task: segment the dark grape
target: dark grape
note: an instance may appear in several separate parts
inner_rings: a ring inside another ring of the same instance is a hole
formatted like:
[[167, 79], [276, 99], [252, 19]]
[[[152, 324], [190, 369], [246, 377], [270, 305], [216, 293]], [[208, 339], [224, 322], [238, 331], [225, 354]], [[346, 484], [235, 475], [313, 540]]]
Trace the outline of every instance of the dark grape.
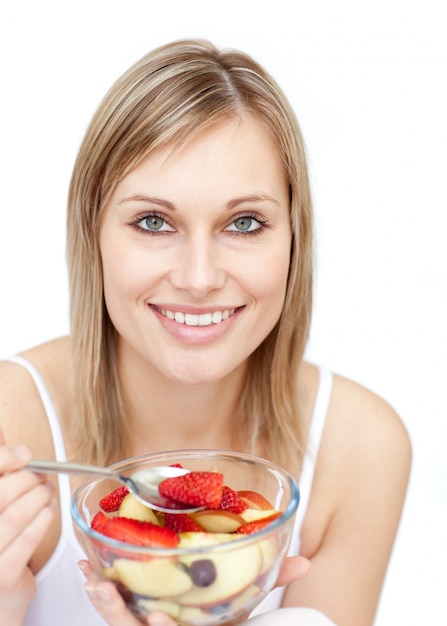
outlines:
[[208, 559], [201, 559], [193, 562], [190, 567], [190, 574], [193, 581], [196, 586], [201, 587], [206, 587], [210, 585], [215, 581], [216, 577], [216, 569], [214, 564], [212, 560]]

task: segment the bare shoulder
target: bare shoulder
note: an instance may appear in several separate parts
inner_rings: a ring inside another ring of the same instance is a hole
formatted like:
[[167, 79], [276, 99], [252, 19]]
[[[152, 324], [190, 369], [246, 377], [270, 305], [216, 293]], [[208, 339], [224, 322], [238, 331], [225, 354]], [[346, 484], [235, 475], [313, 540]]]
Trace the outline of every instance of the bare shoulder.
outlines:
[[393, 407], [383, 398], [358, 383], [338, 375], [334, 375], [333, 391], [328, 416], [327, 430], [328, 438], [332, 439], [332, 443], [336, 443], [339, 450], [353, 455], [359, 461], [363, 458], [363, 464], [374, 463], [375, 467], [378, 460], [382, 466], [388, 459], [394, 459], [394, 467], [400, 458], [402, 466], [407, 468], [410, 462], [411, 450], [409, 436], [402, 420]]
[[337, 496], [333, 503], [334, 509], [352, 516], [351, 506], [355, 503], [360, 514], [362, 501], [366, 497], [364, 512], [368, 512], [371, 503], [375, 500], [383, 504], [387, 499], [389, 507], [388, 514], [394, 509], [399, 516], [406, 491], [411, 463], [411, 446], [409, 437], [403, 421], [394, 408], [383, 398], [358, 383], [338, 375], [334, 375], [333, 389], [320, 451], [320, 465], [317, 469], [318, 480], [336, 482], [342, 489], [335, 490]]
[[[327, 442], [332, 449], [335, 445], [338, 451], [354, 453], [358, 451], [362, 456], [368, 450], [379, 453], [384, 453], [388, 447], [391, 452], [396, 452], [400, 447], [403, 454], [409, 453], [410, 448], [408, 435], [402, 420], [395, 410], [386, 400], [360, 384], [337, 374], [333, 374], [333, 383], [323, 442]], [[303, 413], [309, 420], [312, 414], [319, 382], [319, 368], [308, 362], [303, 362], [300, 367], [299, 380], [300, 401], [304, 409]]]
[[[2, 359], [0, 363], [0, 424], [7, 442], [12, 444], [21, 443], [28, 445], [35, 453], [46, 453], [51, 445], [51, 435], [49, 430], [47, 416], [38, 390], [32, 377], [25, 367], [20, 364]], [[20, 354], [37, 369], [44, 382], [58, 413], [64, 411], [64, 404], [68, 389], [69, 353], [68, 339], [62, 338], [41, 345]]]
[[[345, 626], [368, 626], [372, 624], [406, 495], [411, 462], [411, 445], [403, 420], [386, 400], [362, 386], [338, 375], [334, 375], [332, 391], [323, 434], [315, 465], [315, 474], [308, 506], [301, 531], [301, 553], [312, 560], [311, 574], [290, 587], [285, 597], [285, 605], [313, 606], [327, 614], [335, 623]], [[323, 587], [326, 594], [320, 594]]]
[[[320, 489], [314, 490], [317, 494], [321, 494], [326, 506], [338, 506], [334, 499], [342, 494], [353, 495], [357, 490], [361, 490], [371, 483], [370, 488], [390, 481], [396, 485], [396, 492], [405, 493], [411, 462], [411, 443], [403, 421], [396, 411], [386, 400], [367, 388], [342, 376], [334, 374], [332, 391], [316, 469], [316, 483]], [[306, 377], [310, 388], [314, 386], [315, 371], [308, 365]], [[336, 488], [335, 482], [344, 487], [340, 490]]]

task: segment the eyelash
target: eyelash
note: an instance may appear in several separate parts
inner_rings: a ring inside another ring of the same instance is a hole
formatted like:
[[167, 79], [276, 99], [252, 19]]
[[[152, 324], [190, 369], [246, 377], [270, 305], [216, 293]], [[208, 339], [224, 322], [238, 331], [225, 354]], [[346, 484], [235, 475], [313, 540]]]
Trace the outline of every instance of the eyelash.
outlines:
[[253, 220], [257, 222], [258, 226], [255, 230], [247, 231], [231, 231], [231, 232], [241, 236], [254, 236], [259, 235], [263, 232], [265, 228], [268, 228], [268, 219], [256, 212], [247, 212], [239, 215], [234, 218], [231, 223], [232, 224], [238, 220], [243, 219], [249, 219]]
[[[259, 226], [256, 229], [248, 231], [240, 231], [236, 230], [226, 231], [239, 236], [251, 236], [258, 235], [266, 228], [268, 228], [268, 220], [256, 212], [249, 212], [245, 213], [242, 213], [234, 217], [229, 225], [233, 225], [236, 221], [244, 218], [253, 220], [257, 222]], [[155, 211], [151, 211], [135, 217], [135, 220], [131, 222], [131, 225], [139, 231], [142, 231], [150, 235], [163, 234], [170, 231], [153, 231], [143, 228], [139, 225], [142, 221], [148, 218], [154, 217], [158, 218], [170, 226], [171, 226], [169, 222], [164, 215]]]
[[[131, 226], [135, 228], [140, 232], [142, 231], [150, 235], [158, 234], [158, 231], [152, 231], [148, 229], [142, 228], [139, 224], [145, 219], [153, 217], [158, 218], [171, 227], [170, 223], [166, 219], [165, 215], [162, 214], [155, 211], [151, 211], [146, 213], [139, 215], [131, 222]], [[170, 231], [161, 231], [161, 233], [168, 232]]]

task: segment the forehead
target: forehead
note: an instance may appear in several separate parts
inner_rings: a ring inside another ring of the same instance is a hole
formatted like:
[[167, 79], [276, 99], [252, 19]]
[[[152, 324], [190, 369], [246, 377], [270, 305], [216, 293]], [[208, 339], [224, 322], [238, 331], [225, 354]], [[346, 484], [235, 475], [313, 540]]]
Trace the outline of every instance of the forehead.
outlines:
[[181, 186], [198, 190], [221, 184], [239, 187], [252, 186], [262, 188], [288, 185], [286, 174], [282, 164], [277, 143], [263, 124], [247, 115], [230, 118], [201, 130], [186, 142], [180, 145], [173, 141], [156, 149], [144, 158], [119, 184], [117, 190], [121, 193], [127, 193], [131, 188], [142, 184], [157, 187], [168, 185], [172, 192]]

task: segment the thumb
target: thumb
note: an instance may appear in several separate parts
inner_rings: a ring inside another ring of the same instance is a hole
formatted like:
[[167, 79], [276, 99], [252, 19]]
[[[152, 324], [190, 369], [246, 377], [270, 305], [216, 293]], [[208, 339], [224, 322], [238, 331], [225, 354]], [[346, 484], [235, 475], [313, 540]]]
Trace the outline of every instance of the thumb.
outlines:
[[304, 557], [300, 556], [294, 556], [292, 557], [287, 557], [284, 561], [282, 565], [276, 585], [278, 587], [287, 585], [306, 576], [309, 572], [311, 568], [310, 561]]
[[148, 626], [177, 626], [177, 622], [176, 622], [167, 615], [163, 613], [157, 612], [152, 612], [147, 618], [147, 622]]

